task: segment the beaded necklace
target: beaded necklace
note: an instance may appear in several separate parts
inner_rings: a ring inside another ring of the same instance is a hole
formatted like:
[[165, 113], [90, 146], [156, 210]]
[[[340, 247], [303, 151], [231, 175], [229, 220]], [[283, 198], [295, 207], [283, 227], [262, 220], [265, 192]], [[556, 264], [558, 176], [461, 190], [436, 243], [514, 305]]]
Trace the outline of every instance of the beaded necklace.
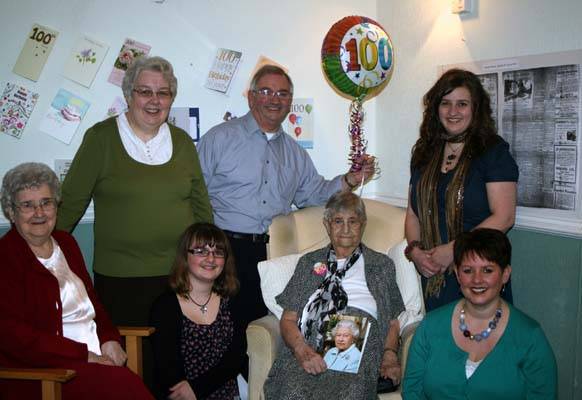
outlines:
[[488, 327], [480, 333], [476, 334], [472, 334], [469, 329], [465, 321], [465, 313], [464, 304], [460, 311], [459, 320], [459, 328], [463, 334], [463, 336], [475, 341], [480, 342], [480, 341], [488, 338], [493, 330], [496, 329], [498, 323], [502, 315], [501, 301], [496, 311], [493, 319], [488, 323]]

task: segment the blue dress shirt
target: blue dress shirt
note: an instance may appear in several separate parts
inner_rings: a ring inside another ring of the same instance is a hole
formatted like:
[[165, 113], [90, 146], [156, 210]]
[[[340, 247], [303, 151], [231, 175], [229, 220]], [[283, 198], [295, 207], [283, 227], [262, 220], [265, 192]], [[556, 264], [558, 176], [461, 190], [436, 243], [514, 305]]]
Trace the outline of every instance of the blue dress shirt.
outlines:
[[270, 141], [262, 131], [250, 111], [245, 116], [222, 123], [209, 130], [201, 139], [198, 146], [199, 157], [214, 214], [214, 223], [221, 228], [235, 232], [254, 233], [266, 233], [273, 218], [278, 215], [290, 213], [293, 204], [299, 208], [324, 204], [333, 193], [342, 189], [341, 174], [330, 181], [318, 174], [308, 153], [280, 128]]

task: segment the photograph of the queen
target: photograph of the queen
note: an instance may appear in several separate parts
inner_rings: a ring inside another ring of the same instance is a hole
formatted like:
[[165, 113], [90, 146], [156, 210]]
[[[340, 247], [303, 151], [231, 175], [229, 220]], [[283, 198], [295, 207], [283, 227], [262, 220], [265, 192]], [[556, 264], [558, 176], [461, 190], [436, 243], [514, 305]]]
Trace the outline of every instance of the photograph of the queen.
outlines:
[[342, 319], [332, 328], [331, 333], [335, 346], [331, 348], [325, 353], [324, 360], [328, 368], [337, 371], [352, 373], [357, 373], [361, 358], [364, 341], [358, 341], [361, 335], [360, 328], [355, 321], [348, 319]]

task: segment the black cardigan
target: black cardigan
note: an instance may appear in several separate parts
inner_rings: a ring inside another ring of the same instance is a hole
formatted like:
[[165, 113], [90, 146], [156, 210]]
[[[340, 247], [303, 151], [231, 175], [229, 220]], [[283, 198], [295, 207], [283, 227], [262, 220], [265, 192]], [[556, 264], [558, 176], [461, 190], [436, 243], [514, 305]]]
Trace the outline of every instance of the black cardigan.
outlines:
[[[150, 325], [157, 329], [151, 337], [155, 361], [154, 374], [156, 389], [156, 398], [161, 399], [167, 399], [170, 387], [185, 379], [184, 365], [180, 350], [182, 325], [182, 312], [176, 294], [170, 290], [158, 297], [152, 306], [150, 317]], [[233, 339], [222, 359], [216, 366], [197, 378], [188, 381], [198, 400], [204, 399], [220, 387], [227, 381], [236, 377], [242, 368], [246, 351], [246, 339], [245, 332], [240, 321], [232, 313], [232, 308], [229, 302], [228, 306], [231, 311], [234, 325]]]

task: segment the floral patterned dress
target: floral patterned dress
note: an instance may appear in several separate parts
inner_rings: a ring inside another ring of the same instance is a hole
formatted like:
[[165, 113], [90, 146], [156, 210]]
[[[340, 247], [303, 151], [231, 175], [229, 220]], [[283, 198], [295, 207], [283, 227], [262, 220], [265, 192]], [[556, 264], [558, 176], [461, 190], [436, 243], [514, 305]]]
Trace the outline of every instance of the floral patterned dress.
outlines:
[[[225, 300], [221, 299], [218, 314], [214, 322], [208, 325], [197, 324], [183, 315], [181, 338], [182, 337], [180, 348], [184, 362], [184, 368], [187, 379], [193, 379], [205, 373], [219, 363], [232, 341], [234, 330], [234, 325]], [[232, 379], [227, 381], [224, 385], [210, 395], [205, 399], [212, 400], [231, 400], [237, 398], [239, 394], [236, 379]]]

